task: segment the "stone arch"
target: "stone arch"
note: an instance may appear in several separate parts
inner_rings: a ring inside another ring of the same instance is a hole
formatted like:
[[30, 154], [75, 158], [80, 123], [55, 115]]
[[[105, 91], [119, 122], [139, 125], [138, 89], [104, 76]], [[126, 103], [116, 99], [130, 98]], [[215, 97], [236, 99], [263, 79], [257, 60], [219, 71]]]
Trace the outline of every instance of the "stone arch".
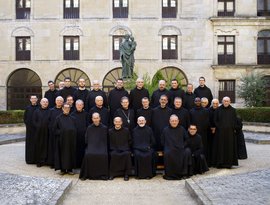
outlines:
[[180, 36], [182, 35], [181, 31], [178, 27], [174, 26], [170, 25], [172, 26], [164, 26], [159, 30], [158, 34], [159, 36], [164, 35], [175, 35]]
[[188, 79], [185, 73], [180, 69], [176, 67], [172, 66], [169, 66], [162, 68], [156, 72], [157, 73], [153, 76], [152, 81], [153, 83], [157, 82], [162, 79], [166, 81], [167, 83], [167, 87], [169, 87], [170, 81], [173, 79], [177, 79], [179, 83], [180, 86], [184, 89], [185, 89], [188, 83]]
[[66, 26], [65, 28], [61, 30], [60, 35], [61, 36], [83, 36], [83, 32], [81, 28], [77, 26]]
[[33, 71], [27, 68], [21, 68], [12, 72], [9, 76], [7, 82], [7, 110], [12, 110], [25, 109], [26, 106], [29, 105], [29, 96], [34, 95], [38, 95], [36, 96], [40, 99], [42, 96], [42, 83], [40, 77]]
[[120, 25], [118, 25], [114, 27], [110, 30], [109, 35], [112, 36], [116, 35], [119, 36], [123, 36], [127, 34], [132, 35], [132, 32], [130, 28], [126, 26]]
[[34, 32], [29, 28], [24, 26], [20, 27], [18, 27], [13, 30], [11, 34], [12, 37], [23, 36], [34, 36]]
[[108, 93], [111, 90], [115, 87], [115, 83], [117, 80], [118, 79], [122, 77], [122, 68], [120, 67], [116, 67], [118, 68], [115, 68], [108, 72], [105, 76], [103, 80], [102, 87], [103, 85], [103, 90]]
[[81, 70], [76, 68], [67, 68], [58, 73], [58, 74], [55, 79], [56, 86], [57, 84], [58, 86], [59, 82], [64, 81], [65, 76], [66, 77], [70, 77], [71, 79], [71, 85], [77, 87], [78, 85], [77, 83], [80, 78], [81, 78], [85, 79], [86, 87], [88, 87], [88, 89], [91, 85], [91, 83], [89, 78], [87, 74]]

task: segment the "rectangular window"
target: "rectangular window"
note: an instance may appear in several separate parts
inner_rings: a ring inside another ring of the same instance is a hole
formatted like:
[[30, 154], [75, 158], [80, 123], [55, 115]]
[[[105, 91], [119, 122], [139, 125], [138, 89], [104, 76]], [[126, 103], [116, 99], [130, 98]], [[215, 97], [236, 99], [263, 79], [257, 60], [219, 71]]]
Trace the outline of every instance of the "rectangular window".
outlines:
[[177, 16], [177, 0], [162, 0], [162, 18], [176, 18]]
[[113, 60], [119, 60], [120, 58], [120, 50], [119, 52], [120, 45], [122, 42], [124, 38], [124, 36], [113, 36]]
[[162, 36], [162, 59], [178, 59], [177, 44], [177, 36]]
[[113, 18], [128, 18], [128, 4], [129, 4], [128, 0], [113, 0]]
[[17, 61], [22, 60], [31, 60], [31, 41], [30, 37], [16, 37], [16, 59]]
[[235, 1], [233, 0], [218, 0], [218, 16], [234, 16], [235, 10]]
[[218, 63], [219, 65], [230, 64], [235, 64], [235, 37], [233, 36], [218, 36]]
[[230, 97], [232, 103], [235, 103], [235, 80], [219, 80], [219, 101], [221, 102], [223, 98], [223, 97], [227, 96]]
[[258, 64], [270, 64], [270, 37], [258, 37], [257, 44], [257, 60]]
[[16, 0], [16, 19], [30, 19], [31, 5], [31, 0]]
[[77, 36], [65, 36], [64, 39], [64, 60], [79, 60], [79, 53], [80, 45], [79, 47], [80, 42], [79, 41], [79, 37]]
[[257, 3], [258, 4], [257, 7], [257, 16], [270, 16], [270, 0], [258, 0]]
[[64, 19], [74, 19], [79, 18], [79, 0], [64, 0]]

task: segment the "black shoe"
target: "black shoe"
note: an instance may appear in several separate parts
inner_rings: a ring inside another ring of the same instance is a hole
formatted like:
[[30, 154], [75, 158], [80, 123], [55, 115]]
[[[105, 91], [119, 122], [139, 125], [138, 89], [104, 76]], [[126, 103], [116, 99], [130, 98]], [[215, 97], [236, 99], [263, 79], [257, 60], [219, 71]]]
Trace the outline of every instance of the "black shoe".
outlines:
[[115, 178], [111, 176], [110, 175], [109, 180], [113, 180]]
[[99, 179], [104, 180], [108, 180], [108, 177], [107, 176], [103, 176]]
[[79, 178], [83, 181], [85, 181], [87, 179], [83, 177], [84, 178]]
[[168, 180], [175, 180], [175, 178], [164, 175], [163, 178], [163, 179]]
[[41, 167], [43, 166], [39, 163], [35, 166], [40, 167]]
[[60, 170], [59, 175], [65, 175], [67, 173], [63, 171], [61, 171]]
[[128, 181], [129, 180], [129, 176], [127, 175], [124, 176], [124, 181]]
[[68, 174], [70, 175], [74, 175], [76, 174], [72, 171], [68, 171]]

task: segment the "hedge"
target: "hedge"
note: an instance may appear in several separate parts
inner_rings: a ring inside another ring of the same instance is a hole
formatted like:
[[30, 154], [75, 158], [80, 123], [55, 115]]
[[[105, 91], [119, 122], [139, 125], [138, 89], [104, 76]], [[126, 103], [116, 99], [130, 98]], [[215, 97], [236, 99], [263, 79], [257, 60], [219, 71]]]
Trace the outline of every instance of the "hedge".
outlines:
[[22, 110], [9, 110], [7, 111], [0, 111], [0, 124], [10, 124], [19, 123], [23, 123], [23, 121], [24, 111]]
[[[237, 114], [246, 122], [253, 122], [270, 123], [270, 107], [258, 107], [254, 108], [238, 108], [237, 110]], [[23, 117], [24, 111], [22, 110], [10, 110], [8, 111], [0, 111], [0, 124], [8, 124], [19, 123], [23, 123]]]
[[266, 123], [270, 123], [270, 107], [255, 107], [253, 108], [241, 108], [237, 109], [237, 114], [240, 115], [240, 116], [244, 122], [257, 122]]

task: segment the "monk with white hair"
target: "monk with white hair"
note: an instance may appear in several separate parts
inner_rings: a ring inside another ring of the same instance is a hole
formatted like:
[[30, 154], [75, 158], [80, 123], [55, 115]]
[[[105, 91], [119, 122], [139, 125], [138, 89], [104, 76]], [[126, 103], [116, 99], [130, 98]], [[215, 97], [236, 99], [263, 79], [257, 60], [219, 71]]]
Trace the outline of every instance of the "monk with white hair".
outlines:
[[161, 138], [161, 142], [164, 147], [164, 157], [165, 175], [162, 177], [167, 180], [179, 180], [188, 175], [188, 167], [191, 166], [192, 162], [191, 157], [191, 153], [189, 149], [185, 149], [185, 142], [188, 136], [186, 131], [183, 127], [179, 125], [179, 118], [174, 114], [170, 116], [169, 123], [170, 124], [168, 127], [164, 128]]
[[168, 105], [170, 105], [170, 93], [166, 88], [166, 81], [164, 80], [159, 80], [158, 89], [154, 91], [151, 97], [151, 107], [154, 108], [158, 106], [159, 106], [159, 102], [160, 98], [162, 95], [166, 95], [168, 99]]
[[153, 135], [152, 129], [148, 126], [147, 127], [145, 117], [141, 116], [137, 118], [137, 123], [138, 125], [133, 129], [132, 140], [133, 144], [132, 145], [134, 154], [135, 170], [135, 174], [138, 179], [149, 179], [153, 177], [155, 175], [154, 150], [153, 148], [155, 143], [155, 139]]
[[48, 146], [48, 141], [49, 129], [48, 127], [49, 123], [50, 111], [48, 107], [49, 103], [47, 98], [42, 98], [40, 102], [40, 108], [36, 110], [35, 111], [33, 115], [33, 124], [36, 130], [35, 131], [35, 151], [36, 161], [37, 167], [40, 167], [46, 164], [47, 157], [48, 153], [47, 154]]
[[108, 107], [107, 97], [104, 91], [102, 91], [100, 83], [98, 80], [94, 80], [92, 83], [92, 89], [88, 94], [87, 98], [86, 99], [85, 109], [88, 113], [89, 112], [91, 108], [95, 106], [95, 100], [97, 96], [102, 96], [103, 98], [103, 105], [105, 108], [109, 108]]
[[224, 97], [222, 101], [222, 105], [215, 111], [214, 117], [214, 121], [216, 128], [215, 140], [213, 146], [214, 146], [216, 151], [212, 153], [214, 157], [213, 164], [214, 166], [218, 168], [230, 168], [233, 166], [237, 166], [238, 164], [237, 147], [237, 139], [235, 133], [236, 128], [237, 124], [237, 117], [235, 108], [233, 108], [230, 104], [231, 102], [229, 97]]
[[[110, 125], [109, 124], [109, 112], [107, 108], [105, 107], [104, 106], [104, 100], [102, 96], [97, 96], [95, 99], [95, 106], [90, 109], [89, 114], [91, 117], [93, 113], [99, 113], [99, 114], [101, 118], [101, 123], [105, 125], [106, 126]], [[90, 123], [92, 123], [92, 119], [90, 119]]]

